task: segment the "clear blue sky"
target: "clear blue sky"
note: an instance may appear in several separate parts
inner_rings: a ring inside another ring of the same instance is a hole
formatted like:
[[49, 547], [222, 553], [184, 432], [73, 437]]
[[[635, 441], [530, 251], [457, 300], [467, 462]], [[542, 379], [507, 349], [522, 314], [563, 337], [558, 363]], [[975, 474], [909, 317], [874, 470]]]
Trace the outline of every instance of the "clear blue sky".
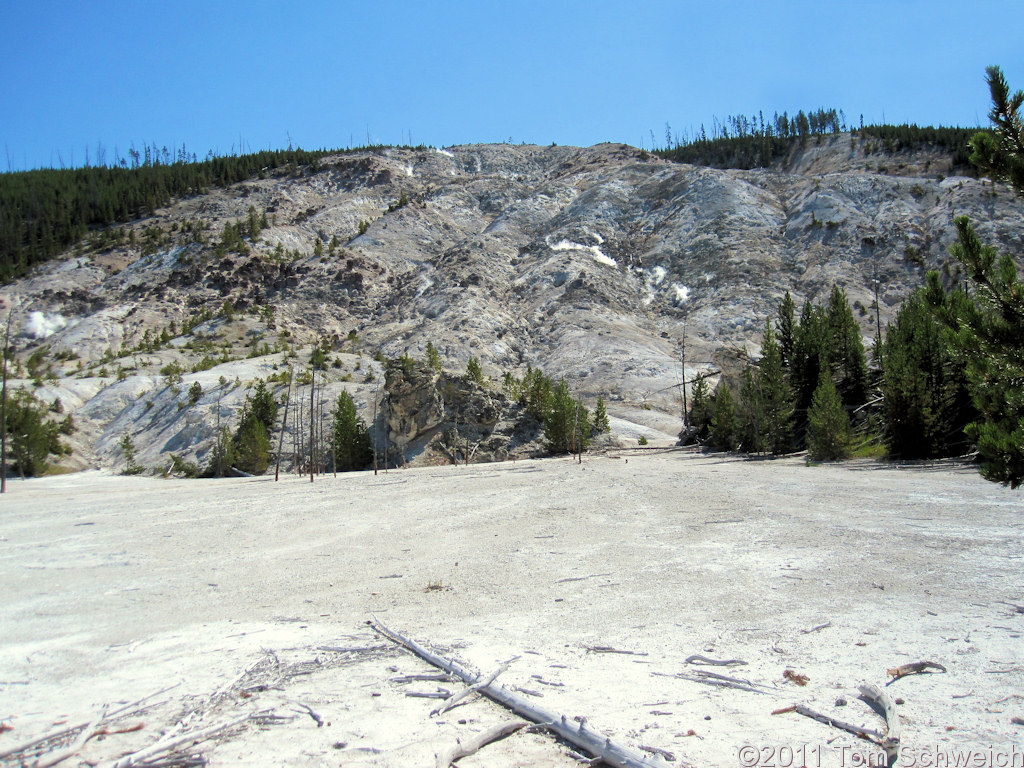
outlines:
[[0, 0], [0, 137], [2, 170], [84, 163], [87, 145], [94, 163], [98, 144], [125, 157], [130, 144], [183, 145], [200, 155], [289, 145], [314, 148], [377, 143], [453, 144], [502, 141], [588, 145], [608, 140], [650, 146], [650, 130], [662, 144], [667, 121], [677, 133], [732, 114], [836, 107], [851, 121], [959, 125], [987, 123], [988, 95], [983, 79], [986, 64], [1002, 65], [1013, 88], [1024, 88], [1024, 1], [864, 0], [857, 2], [742, 0], [604, 2], [567, 0], [368, 2], [165, 0], [108, 1]]

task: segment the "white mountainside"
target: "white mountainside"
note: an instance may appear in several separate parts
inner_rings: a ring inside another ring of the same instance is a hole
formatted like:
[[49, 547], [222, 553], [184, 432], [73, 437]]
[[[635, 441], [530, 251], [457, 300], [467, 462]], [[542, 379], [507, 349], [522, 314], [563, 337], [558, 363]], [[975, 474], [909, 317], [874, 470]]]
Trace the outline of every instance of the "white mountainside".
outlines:
[[[422, 356], [428, 339], [441, 351], [446, 368], [462, 372], [470, 355], [478, 357], [491, 380], [537, 365], [591, 402], [602, 393], [621, 433], [672, 436], [679, 424], [680, 345], [686, 341], [687, 377], [715, 362], [757, 352], [761, 330], [787, 288], [797, 300], [825, 301], [834, 282], [843, 287], [861, 318], [866, 340], [875, 334], [875, 279], [883, 326], [928, 270], [948, 263], [955, 215], [969, 214], [982, 237], [1011, 254], [1024, 251], [1024, 223], [1020, 201], [1004, 188], [954, 174], [940, 152], [885, 154], [862, 139], [845, 134], [810, 142], [777, 168], [751, 171], [719, 170], [667, 162], [629, 146], [601, 145], [589, 148], [488, 145], [423, 150], [395, 149], [348, 153], [322, 159], [316, 168], [293, 168], [176, 203], [130, 225], [136, 244], [95, 252], [85, 243], [26, 279], [0, 289], [4, 301], [20, 300], [18, 355], [23, 361], [45, 344], [44, 366], [56, 373], [35, 389], [48, 403], [59, 397], [78, 425], [73, 466], [118, 464], [120, 436], [131, 434], [143, 465], [163, 469], [171, 453], [202, 462], [210, 449], [218, 420], [230, 426], [250, 383], [285, 370], [285, 344], [301, 350], [293, 362], [308, 367], [310, 345], [319, 337], [332, 345], [329, 397], [346, 387], [369, 422], [384, 377], [372, 354]], [[214, 251], [226, 223], [244, 221], [251, 209], [268, 223], [245, 253]], [[159, 369], [175, 361], [186, 371], [182, 382], [171, 387]], [[152, 351], [139, 350], [141, 341], [170, 336]], [[205, 243], [194, 242], [194, 222], [203, 222]], [[195, 404], [187, 396], [195, 381], [204, 392]], [[212, 316], [182, 333], [205, 309]], [[214, 367], [190, 373], [205, 356]], [[229, 299], [235, 313], [220, 312]]]

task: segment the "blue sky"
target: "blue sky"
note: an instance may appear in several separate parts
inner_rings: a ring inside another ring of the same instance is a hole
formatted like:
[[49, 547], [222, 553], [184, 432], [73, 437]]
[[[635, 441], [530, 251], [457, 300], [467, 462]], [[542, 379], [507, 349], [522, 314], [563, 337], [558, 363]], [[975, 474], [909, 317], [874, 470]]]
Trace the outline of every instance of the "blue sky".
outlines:
[[1024, 88], [1024, 3], [1017, 0], [808, 2], [783, 0], [583, 2], [557, 0], [505, 2], [315, 2], [311, 0], [231, 2], [0, 0], [0, 170], [67, 165], [97, 160], [97, 147], [125, 156], [132, 143], [187, 148], [198, 155], [293, 145], [314, 148], [378, 143], [453, 144], [501, 141], [587, 145], [610, 140], [651, 147], [650, 131], [663, 144], [667, 122], [676, 134], [733, 114], [836, 107], [851, 121], [962, 125], [987, 123], [988, 95], [983, 81], [985, 65], [1002, 65], [1013, 88]]

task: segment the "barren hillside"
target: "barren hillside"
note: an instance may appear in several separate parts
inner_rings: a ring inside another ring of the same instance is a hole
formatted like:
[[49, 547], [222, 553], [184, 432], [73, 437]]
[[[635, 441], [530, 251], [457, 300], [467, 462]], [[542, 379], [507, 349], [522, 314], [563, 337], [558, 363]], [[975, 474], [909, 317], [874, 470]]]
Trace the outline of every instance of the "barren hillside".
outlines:
[[[886, 154], [866, 139], [843, 134], [810, 142], [774, 169], [735, 171], [674, 164], [628, 146], [558, 147], [479, 145], [438, 150], [386, 149], [329, 156], [316, 165], [269, 172], [236, 186], [189, 198], [124, 227], [101, 247], [84, 240], [61, 260], [0, 291], [0, 297], [23, 300], [17, 348], [22, 361], [45, 345], [39, 370], [46, 399], [60, 398], [78, 420], [77, 465], [112, 463], [120, 434], [133, 433], [148, 466], [158, 467], [172, 451], [202, 460], [212, 444], [216, 408], [229, 421], [253, 378], [279, 374], [287, 353], [327, 338], [338, 363], [328, 371], [333, 393], [348, 387], [370, 421], [380, 375], [370, 355], [421, 357], [428, 339], [439, 348], [447, 368], [463, 371], [470, 354], [478, 357], [492, 380], [531, 364], [567, 381], [585, 399], [605, 395], [613, 416], [671, 436], [678, 429], [681, 343], [686, 340], [687, 376], [713, 362], [756, 351], [762, 327], [787, 288], [798, 299], [823, 300], [835, 282], [844, 287], [859, 314], [866, 339], [874, 336], [876, 283], [883, 325], [927, 270], [947, 263], [954, 215], [968, 214], [986, 240], [1018, 254], [1024, 245], [1021, 203], [1007, 190], [951, 173], [948, 158], [937, 152]], [[175, 360], [187, 374], [179, 385], [170, 385], [159, 370]], [[198, 380], [205, 394], [189, 403], [181, 393]]]

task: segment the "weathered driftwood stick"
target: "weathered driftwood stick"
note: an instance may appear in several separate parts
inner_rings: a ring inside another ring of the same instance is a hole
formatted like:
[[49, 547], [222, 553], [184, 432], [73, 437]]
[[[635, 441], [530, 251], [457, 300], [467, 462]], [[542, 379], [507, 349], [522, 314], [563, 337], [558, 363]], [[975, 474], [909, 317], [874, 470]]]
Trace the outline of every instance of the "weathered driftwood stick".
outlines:
[[[17, 745], [0, 752], [0, 760], [23, 753], [48, 741], [60, 739], [78, 731], [80, 736], [82, 732], [90, 730], [90, 723], [83, 723], [57, 731]], [[92, 728], [96, 728], [120, 718], [134, 715], [144, 711], [154, 705], [142, 706], [143, 703], [177, 687], [179, 683], [164, 688], [112, 711], [92, 723]]]
[[695, 654], [688, 657], [684, 660], [684, 664], [696, 664], [718, 666], [730, 666], [747, 665], [747, 662], [739, 659], [717, 660], [699, 654]]
[[801, 634], [809, 634], [831, 627], [831, 622], [829, 621], [822, 624], [807, 630], [801, 630]]
[[[651, 758], [634, 749], [617, 744], [586, 727], [585, 721], [578, 722], [542, 708], [499, 685], [493, 685], [480, 689], [480, 693], [531, 721], [544, 726], [561, 738], [616, 768], [663, 768], [665, 764], [660, 758]], [[383, 636], [412, 652], [432, 665], [457, 676], [469, 685], [475, 682], [480, 678], [455, 661], [445, 659], [421, 646], [414, 641], [388, 628], [375, 619], [368, 624]]]
[[456, 705], [457, 703], [471, 694], [477, 692], [493, 683], [499, 675], [506, 671], [513, 662], [520, 657], [518, 656], [500, 665], [487, 679], [476, 682], [450, 696], [445, 702], [430, 712], [431, 717], [442, 714]]
[[324, 723], [322, 717], [309, 706], [301, 702], [293, 702], [299, 707], [303, 709], [316, 723], [318, 728], [323, 727]]
[[189, 732], [173, 738], [161, 740], [146, 748], [125, 756], [110, 765], [109, 768], [132, 768], [152, 761], [154, 757], [171, 752], [185, 745], [191, 746], [206, 740], [224, 731], [270, 713], [270, 709], [262, 712], [248, 714], [220, 724], [210, 726], [201, 730]]
[[886, 753], [889, 767], [894, 766], [898, 758], [901, 734], [901, 728], [898, 714], [894, 703], [885, 690], [874, 684], [859, 685], [860, 698], [870, 705], [873, 709], [884, 717], [887, 727], [886, 735], [880, 744]]
[[447, 699], [452, 695], [451, 692], [446, 689], [439, 689], [435, 692], [428, 692], [406, 691], [405, 694], [406, 697], [436, 699]]
[[58, 739], [66, 736], [72, 733], [88, 728], [89, 723], [81, 723], [81, 724], [50, 733], [41, 737], [24, 742], [0, 752], [0, 760], [2, 760], [29, 750], [48, 741]]
[[880, 745], [884, 738], [883, 734], [877, 731], [848, 723], [833, 717], [817, 712], [802, 704], [798, 704], [792, 710], [804, 716], [855, 735], [859, 737]]
[[926, 673], [933, 669], [944, 673], [948, 670], [942, 665], [931, 661], [919, 661], [905, 664], [887, 670], [887, 674], [894, 679], [898, 679], [902, 677], [915, 674]]
[[[697, 670], [694, 674], [680, 673], [673, 675], [663, 674], [667, 676], [715, 686], [733, 688], [749, 692], [762, 693], [769, 693], [771, 689], [754, 682], [726, 676], [704, 670]], [[655, 675], [662, 676], [663, 673], [654, 672]]]
[[448, 748], [438, 755], [435, 768], [448, 768], [457, 760], [474, 754], [485, 746], [503, 738], [529, 725], [529, 721], [521, 720], [513, 720], [493, 727], [483, 732], [464, 744], [457, 742], [455, 746]]
[[101, 717], [96, 720], [87, 724], [80, 732], [78, 736], [72, 744], [66, 748], [49, 754], [37, 760], [34, 764], [34, 768], [49, 768], [69, 758], [78, 752], [94, 734], [97, 726], [105, 718]]
[[645, 656], [649, 655], [645, 652], [639, 652], [614, 648], [609, 646], [585, 646], [585, 648], [588, 652], [599, 653], [608, 653], [628, 655]]
[[390, 678], [390, 682], [401, 683], [415, 682], [419, 681], [432, 682], [452, 682], [452, 676], [444, 673], [439, 673], [435, 674], [414, 674], [406, 675]]

